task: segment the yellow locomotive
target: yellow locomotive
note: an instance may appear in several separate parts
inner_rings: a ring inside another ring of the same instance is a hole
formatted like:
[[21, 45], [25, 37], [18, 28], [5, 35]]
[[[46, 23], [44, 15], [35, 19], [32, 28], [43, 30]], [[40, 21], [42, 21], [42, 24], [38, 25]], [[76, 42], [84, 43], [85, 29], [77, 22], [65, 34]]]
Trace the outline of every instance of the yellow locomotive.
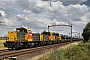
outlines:
[[16, 31], [8, 31], [8, 34], [6, 42], [4, 44], [5, 47], [13, 49], [21, 48], [30, 47], [42, 45], [51, 44], [56, 43], [60, 43], [62, 39], [61, 40], [61, 36], [57, 33], [48, 32], [44, 31], [40, 34], [41, 33], [32, 33], [32, 30], [29, 28], [22, 27], [20, 28], [16, 28]]

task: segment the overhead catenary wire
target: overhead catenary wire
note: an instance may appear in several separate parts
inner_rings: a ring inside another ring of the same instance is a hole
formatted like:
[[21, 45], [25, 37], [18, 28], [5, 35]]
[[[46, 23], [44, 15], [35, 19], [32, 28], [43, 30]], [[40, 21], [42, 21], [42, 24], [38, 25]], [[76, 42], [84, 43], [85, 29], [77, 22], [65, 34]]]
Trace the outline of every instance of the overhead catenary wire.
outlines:
[[27, 7], [27, 6], [15, 0], [15, 1], [25, 7]]
[[[21, 15], [13, 11], [11, 11], [3, 7], [5, 6], [1, 5], [0, 5], [4, 11], [5, 10], [9, 12], [7, 13], [10, 13], [22, 16], [22, 17], [26, 17], [23, 13], [23, 16], [21, 13]], [[8, 3], [7, 4], [9, 5], [16, 8], [16, 7]], [[3, 0], [3, 2], [4, 2], [4, 1]], [[5, 1], [5, 3], [6, 3], [6, 2]], [[18, 8], [17, 7], [17, 9], [18, 9]], [[20, 10], [20, 9], [19, 8], [19, 10]]]
[[[2, 9], [6, 11], [8, 11], [8, 13], [9, 13], [13, 16], [15, 16], [15, 12], [11, 11], [10, 11], [2, 6], [3, 7], [0, 7]], [[4, 16], [4, 18], [9, 18], [7, 19], [15, 20], [15, 18], [7, 17], [9, 16]], [[13, 27], [15, 26], [11, 26], [9, 27]], [[9, 24], [9, 23], [8, 22], [8, 24]], [[4, 25], [4, 27], [5, 27], [5, 26]]]
[[[15, 1], [25, 7], [28, 7], [23, 4], [15, 0]], [[36, 21], [43, 24], [42, 22], [35, 20]]]
[[[21, 9], [20, 9], [15, 6], [8, 3], [4, 1], [3, 2], [5, 3], [21, 11], [24, 13], [23, 15], [21, 16], [23, 17], [27, 17], [29, 20], [28, 16], [24, 15], [25, 14], [28, 14], [25, 12]], [[16, 2], [25, 7], [27, 7], [25, 5], [15, 0]], [[43, 24], [44, 23], [37, 20], [34, 21], [36, 21]]]
[[[9, 10], [5, 8], [4, 8], [1, 4], [2, 8], [0, 7], [2, 9], [8, 11], [8, 13], [9, 13], [14, 16], [15, 16], [15, 13], [17, 16], [17, 13], [13, 12], [14, 11], [9, 11]], [[14, 20], [16, 19], [12, 19], [12, 16], [11, 18], [7, 16], [6, 18], [8, 18]], [[35, 24], [32, 24], [36, 27], [39, 27]], [[24, 23], [28, 23], [30, 22], [26, 22]], [[16, 26], [11, 26], [14, 27]], [[37, 22], [39, 22], [38, 20]], [[44, 26], [43, 28], [45, 28]], [[18, 20], [18, 22], [19, 22], [19, 21]], [[41, 22], [40, 21], [40, 23], [41, 23]]]
[[[18, 8], [15, 6], [8, 3], [4, 1], [1, 2], [3, 2], [19, 10], [23, 12], [23, 10], [19, 8]], [[13, 12], [13, 13], [18, 14], [18, 13]], [[26, 16], [24, 15], [23, 13], [24, 17]], [[2, 6], [2, 5], [1, 4], [1, 6]], [[3, 7], [4, 7], [4, 6], [3, 5]], [[8, 9], [8, 11], [9, 11], [9, 10]], [[25, 12], [24, 11], [24, 13], [25, 13]]]
[[21, 9], [9, 3], [7, 3], [7, 2], [2, 0], [2, 2], [3, 2], [15, 8], [20, 11], [22, 11], [25, 15], [25, 13], [28, 14], [22, 10], [24, 9]]
[[[9, 5], [17, 9], [22, 11], [23, 12], [25, 13], [23, 14], [27, 14], [27, 13], [13, 5], [10, 4], [4, 1], [2, 1]], [[24, 7], [28, 7], [27, 6], [21, 3], [16, 0], [15, 1]], [[44, 23], [37, 20], [34, 20], [40, 23], [44, 24]], [[30, 18], [27, 17], [29, 20]], [[26, 16], [27, 15], [24, 16], [25, 18]], [[54, 2], [56, 2], [55, 0]], [[57, 0], [57, 1], [58, 1], [59, 0]]]
[[[16, 15], [14, 14], [18, 15], [18, 13], [16, 13], [13, 11], [11, 11], [5, 8], [1, 5], [0, 4], [0, 8], [6, 11], [8, 11], [8, 13], [9, 13], [14, 16]], [[4, 18], [7, 18], [14, 19], [7, 16]]]
[[[25, 14], [27, 14], [27, 13], [13, 5], [10, 4], [4, 1], [1, 2], [3, 2], [19, 10], [23, 12], [24, 13], [23, 15], [22, 17], [26, 17], [26, 18], [30, 19], [28, 16], [24, 15]], [[26, 7], [26, 6], [19, 2], [15, 0], [15, 1], [25, 7]], [[34, 20], [40, 23], [45, 24], [37, 20]]]

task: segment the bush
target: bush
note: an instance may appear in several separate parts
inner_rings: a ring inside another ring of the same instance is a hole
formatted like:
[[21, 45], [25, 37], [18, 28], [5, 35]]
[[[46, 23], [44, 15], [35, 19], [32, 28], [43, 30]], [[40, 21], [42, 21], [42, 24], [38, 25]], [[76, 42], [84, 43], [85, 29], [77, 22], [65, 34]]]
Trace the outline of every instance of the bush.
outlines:
[[62, 50], [58, 51], [59, 50], [54, 50], [50, 55], [49, 59], [47, 60], [64, 60], [64, 52], [66, 51]]
[[[67, 49], [64, 55], [68, 58], [66, 59], [73, 60], [86, 60], [85, 56], [86, 57], [88, 57], [87, 54], [88, 50], [86, 48], [77, 46], [74, 46], [74, 47]], [[85, 54], [85, 52], [86, 52], [86, 53]]]
[[67, 48], [68, 49], [55, 50], [51, 53], [49, 58], [46, 60], [90, 60], [90, 43], [85, 43], [85, 45], [82, 41], [80, 44], [76, 46], [74, 45]]

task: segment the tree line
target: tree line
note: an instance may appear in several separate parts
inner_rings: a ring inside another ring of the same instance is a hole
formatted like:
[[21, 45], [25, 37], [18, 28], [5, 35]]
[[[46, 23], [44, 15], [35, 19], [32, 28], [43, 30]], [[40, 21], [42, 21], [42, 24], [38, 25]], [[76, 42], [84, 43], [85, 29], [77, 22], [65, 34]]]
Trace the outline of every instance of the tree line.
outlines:
[[90, 39], [90, 22], [88, 22], [83, 30], [83, 31], [82, 35], [84, 39], [84, 43], [89, 41]]

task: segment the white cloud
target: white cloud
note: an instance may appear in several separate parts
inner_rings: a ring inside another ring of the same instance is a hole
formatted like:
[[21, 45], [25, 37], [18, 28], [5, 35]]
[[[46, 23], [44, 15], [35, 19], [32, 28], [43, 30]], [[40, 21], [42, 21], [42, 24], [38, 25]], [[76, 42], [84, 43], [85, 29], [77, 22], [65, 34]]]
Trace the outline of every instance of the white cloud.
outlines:
[[[20, 4], [13, 0], [13, 2], [11, 1], [4, 1], [9, 3], [15, 6], [14, 8], [13, 6], [7, 4], [3, 2], [0, 5], [1, 5], [5, 6], [3, 7], [9, 10], [12, 9], [12, 10], [15, 9], [15, 7], [16, 7], [19, 8], [19, 9], [18, 10], [13, 10], [15, 11], [13, 12], [20, 12], [18, 11], [24, 12], [22, 13], [15, 14], [11, 12], [6, 10], [3, 11], [7, 12], [5, 14], [10, 18], [3, 17], [0, 21], [0, 30], [3, 29], [4, 25], [5, 27], [3, 32], [7, 32], [9, 30], [14, 30], [14, 28], [24, 26], [30, 27], [33, 31], [34, 32], [42, 32], [43, 30], [47, 30], [47, 26], [49, 25], [56, 24], [72, 24], [73, 26], [73, 31], [83, 32], [82, 31], [82, 30], [87, 23], [89, 20], [90, 22], [90, 14], [89, 9], [90, 11], [89, 7], [88, 7], [85, 5], [75, 4], [77, 5], [72, 5], [64, 6], [62, 2], [59, 1], [55, 2], [51, 2], [52, 6], [49, 5], [51, 4], [47, 1], [35, 0], [28, 0], [26, 1], [22, 0], [24, 1], [19, 0], [17, 1], [25, 5], [25, 3], [27, 7], [24, 6]], [[56, 30], [57, 32], [68, 34], [70, 32], [70, 28], [66, 27], [60, 27], [60, 31], [57, 31], [58, 29], [58, 27], [52, 27], [51, 30], [54, 31]], [[80, 0], [80, 2], [82, 2], [85, 0]], [[10, 14], [8, 13], [12, 13], [13, 14]], [[1, 7], [0, 10], [2, 10]], [[62, 0], [64, 1], [66, 0]], [[67, 0], [69, 1], [71, 0]], [[5, 7], [6, 6], [8, 7]], [[19, 10], [20, 9], [22, 9], [20, 10]]]
[[75, 21], [81, 20], [80, 17], [84, 16], [88, 10], [88, 7], [86, 5], [82, 5], [79, 4], [75, 5], [71, 5], [67, 6], [67, 13], [68, 13], [70, 18]]
[[4, 16], [3, 17], [6, 15], [4, 11], [0, 11], [0, 16]]

